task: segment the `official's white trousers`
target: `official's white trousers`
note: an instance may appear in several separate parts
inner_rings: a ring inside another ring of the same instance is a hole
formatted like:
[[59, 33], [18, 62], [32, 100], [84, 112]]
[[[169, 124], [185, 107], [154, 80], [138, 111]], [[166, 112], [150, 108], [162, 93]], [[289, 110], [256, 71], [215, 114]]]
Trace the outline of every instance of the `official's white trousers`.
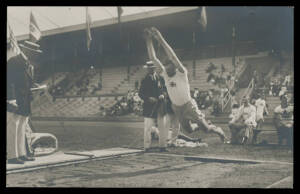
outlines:
[[13, 113], [7, 112], [7, 159], [11, 159], [16, 158], [23, 156], [26, 156], [26, 143], [25, 139], [26, 137], [25, 135], [26, 125], [28, 121], [28, 117], [26, 117], [19, 115]]
[[[169, 120], [167, 115], [163, 116], [158, 116], [157, 121], [158, 128], [159, 132], [159, 147], [167, 147], [167, 142], [169, 126]], [[156, 119], [152, 118], [146, 118], [145, 116], [144, 121], [144, 149], [152, 147], [151, 146], [151, 129], [152, 127], [156, 127]]]

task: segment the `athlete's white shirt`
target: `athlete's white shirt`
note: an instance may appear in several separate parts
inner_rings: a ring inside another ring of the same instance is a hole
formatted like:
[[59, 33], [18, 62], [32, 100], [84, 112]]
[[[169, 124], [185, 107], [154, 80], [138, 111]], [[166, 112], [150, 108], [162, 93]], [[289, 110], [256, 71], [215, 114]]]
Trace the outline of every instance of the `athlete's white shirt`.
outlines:
[[256, 109], [256, 121], [260, 120], [258, 119], [263, 119], [263, 114], [266, 107], [266, 103], [265, 100], [261, 99], [257, 99], [255, 103]]
[[164, 69], [162, 72], [162, 75], [165, 81], [166, 89], [167, 87], [168, 94], [170, 98], [172, 103], [177, 106], [180, 106], [185, 104], [191, 100], [190, 89], [190, 85], [188, 81], [187, 70], [184, 69], [184, 73], [182, 73], [177, 69], [176, 68], [176, 73], [173, 77], [169, 77]]

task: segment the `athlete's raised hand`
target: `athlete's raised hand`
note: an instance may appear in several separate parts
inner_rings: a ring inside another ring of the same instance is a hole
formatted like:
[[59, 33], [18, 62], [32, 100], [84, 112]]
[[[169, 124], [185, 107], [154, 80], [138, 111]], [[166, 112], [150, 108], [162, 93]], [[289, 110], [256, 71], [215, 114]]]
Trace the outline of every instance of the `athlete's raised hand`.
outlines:
[[159, 40], [162, 36], [158, 29], [154, 27], [151, 27], [151, 33], [153, 37], [157, 40]]

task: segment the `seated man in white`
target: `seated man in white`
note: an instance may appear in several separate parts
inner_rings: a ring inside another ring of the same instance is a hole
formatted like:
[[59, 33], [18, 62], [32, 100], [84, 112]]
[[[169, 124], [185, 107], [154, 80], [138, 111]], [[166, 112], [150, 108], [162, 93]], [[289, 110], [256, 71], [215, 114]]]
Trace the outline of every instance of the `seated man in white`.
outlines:
[[254, 106], [249, 103], [249, 98], [245, 96], [242, 100], [242, 105], [239, 109], [238, 112], [232, 119], [229, 123], [229, 128], [231, 132], [231, 143], [234, 144], [245, 144], [252, 143], [253, 132], [253, 128], [255, 128], [257, 124], [256, 121], [256, 110], [255, 106]]

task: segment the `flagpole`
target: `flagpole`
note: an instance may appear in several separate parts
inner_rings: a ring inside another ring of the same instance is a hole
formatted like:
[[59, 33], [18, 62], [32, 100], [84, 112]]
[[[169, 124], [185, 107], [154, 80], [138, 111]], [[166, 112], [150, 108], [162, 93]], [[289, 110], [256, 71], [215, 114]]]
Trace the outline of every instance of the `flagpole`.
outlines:
[[193, 79], [195, 79], [196, 75], [196, 70], [195, 72], [196, 66], [196, 44], [195, 29], [193, 32]]
[[235, 55], [235, 39], [236, 35], [235, 31], [235, 27], [233, 24], [232, 31], [232, 65], [234, 69], [234, 73], [236, 70]]

